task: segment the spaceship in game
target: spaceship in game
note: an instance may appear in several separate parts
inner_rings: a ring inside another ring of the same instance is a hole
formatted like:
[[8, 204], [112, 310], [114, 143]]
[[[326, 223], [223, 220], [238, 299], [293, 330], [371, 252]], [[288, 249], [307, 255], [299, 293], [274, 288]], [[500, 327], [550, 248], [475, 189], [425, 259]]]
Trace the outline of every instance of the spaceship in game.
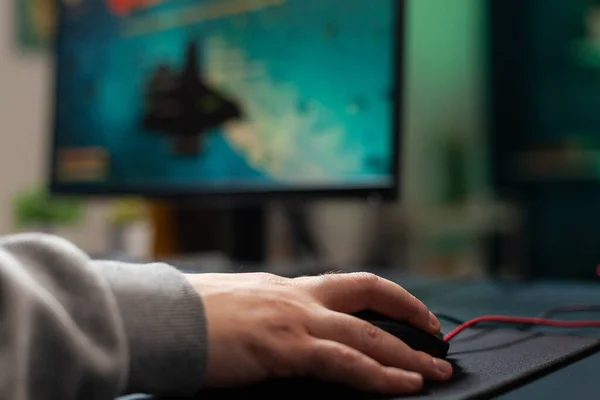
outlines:
[[147, 85], [146, 100], [143, 123], [145, 129], [163, 134], [170, 138], [172, 145], [173, 152], [180, 156], [194, 156], [200, 154], [202, 147], [202, 137], [214, 129], [229, 121], [242, 118], [243, 112], [236, 103], [209, 86], [203, 79], [200, 66], [197, 42], [193, 41], [187, 45], [185, 69], [178, 71], [167, 65], [159, 65], [152, 75]]

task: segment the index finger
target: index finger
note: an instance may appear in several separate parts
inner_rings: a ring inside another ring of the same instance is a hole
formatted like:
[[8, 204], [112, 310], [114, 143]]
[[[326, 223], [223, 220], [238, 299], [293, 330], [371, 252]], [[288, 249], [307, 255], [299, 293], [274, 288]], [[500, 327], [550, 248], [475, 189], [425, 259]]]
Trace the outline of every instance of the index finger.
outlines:
[[352, 273], [350, 274], [330, 274], [309, 278], [302, 278], [303, 283], [311, 286], [311, 291], [318, 300], [326, 307], [334, 311], [346, 313], [353, 313], [365, 310], [371, 310], [392, 318], [406, 321], [415, 327], [436, 335], [440, 330], [440, 324], [438, 320], [421, 301], [397, 284], [391, 281], [370, 273]]

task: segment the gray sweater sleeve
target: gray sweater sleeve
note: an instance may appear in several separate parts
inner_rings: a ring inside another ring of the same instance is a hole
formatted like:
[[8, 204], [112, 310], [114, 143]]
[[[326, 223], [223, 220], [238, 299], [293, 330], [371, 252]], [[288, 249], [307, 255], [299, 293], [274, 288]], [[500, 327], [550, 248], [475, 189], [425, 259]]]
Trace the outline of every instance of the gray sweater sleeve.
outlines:
[[207, 362], [207, 339], [205, 318], [201, 298], [180, 272], [164, 264], [138, 265], [93, 261], [71, 243], [56, 237], [38, 234], [26, 234], [0, 238], [0, 399], [24, 400], [51, 399], [76, 400], [81, 399], [100, 400], [111, 399], [120, 394], [137, 392], [173, 396], [187, 396], [199, 390]]

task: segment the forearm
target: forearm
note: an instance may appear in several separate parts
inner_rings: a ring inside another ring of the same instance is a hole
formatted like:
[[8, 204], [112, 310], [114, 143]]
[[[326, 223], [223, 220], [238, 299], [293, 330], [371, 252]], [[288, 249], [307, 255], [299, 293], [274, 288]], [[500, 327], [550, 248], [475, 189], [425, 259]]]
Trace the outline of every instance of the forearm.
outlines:
[[56, 238], [39, 235], [20, 235], [0, 239], [0, 283], [2, 298], [0, 302], [0, 323], [3, 334], [0, 343], [0, 398], [20, 400], [35, 399], [109, 399], [120, 393], [125, 386], [127, 378], [128, 352], [125, 332], [116, 301], [107, 283], [89, 268], [89, 259], [79, 250], [67, 242]]
[[184, 395], [192, 393], [200, 387], [207, 356], [205, 325], [201, 301], [182, 274], [165, 265], [137, 266], [92, 261], [78, 249], [64, 240], [44, 235], [20, 235], [0, 239], [0, 323], [2, 335], [0, 342], [0, 399], [110, 399], [125, 392], [138, 391], [155, 394]]

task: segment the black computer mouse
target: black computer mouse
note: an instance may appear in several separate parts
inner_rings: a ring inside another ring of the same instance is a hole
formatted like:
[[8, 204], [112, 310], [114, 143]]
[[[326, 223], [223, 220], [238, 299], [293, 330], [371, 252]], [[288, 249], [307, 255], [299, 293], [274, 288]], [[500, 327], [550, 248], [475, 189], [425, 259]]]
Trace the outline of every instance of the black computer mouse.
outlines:
[[443, 334], [436, 335], [428, 333], [412, 326], [405, 322], [393, 319], [372, 311], [361, 311], [352, 315], [369, 322], [383, 330], [393, 335], [401, 340], [413, 349], [427, 353], [435, 357], [444, 359], [447, 357], [449, 349], [449, 343], [443, 340]]

